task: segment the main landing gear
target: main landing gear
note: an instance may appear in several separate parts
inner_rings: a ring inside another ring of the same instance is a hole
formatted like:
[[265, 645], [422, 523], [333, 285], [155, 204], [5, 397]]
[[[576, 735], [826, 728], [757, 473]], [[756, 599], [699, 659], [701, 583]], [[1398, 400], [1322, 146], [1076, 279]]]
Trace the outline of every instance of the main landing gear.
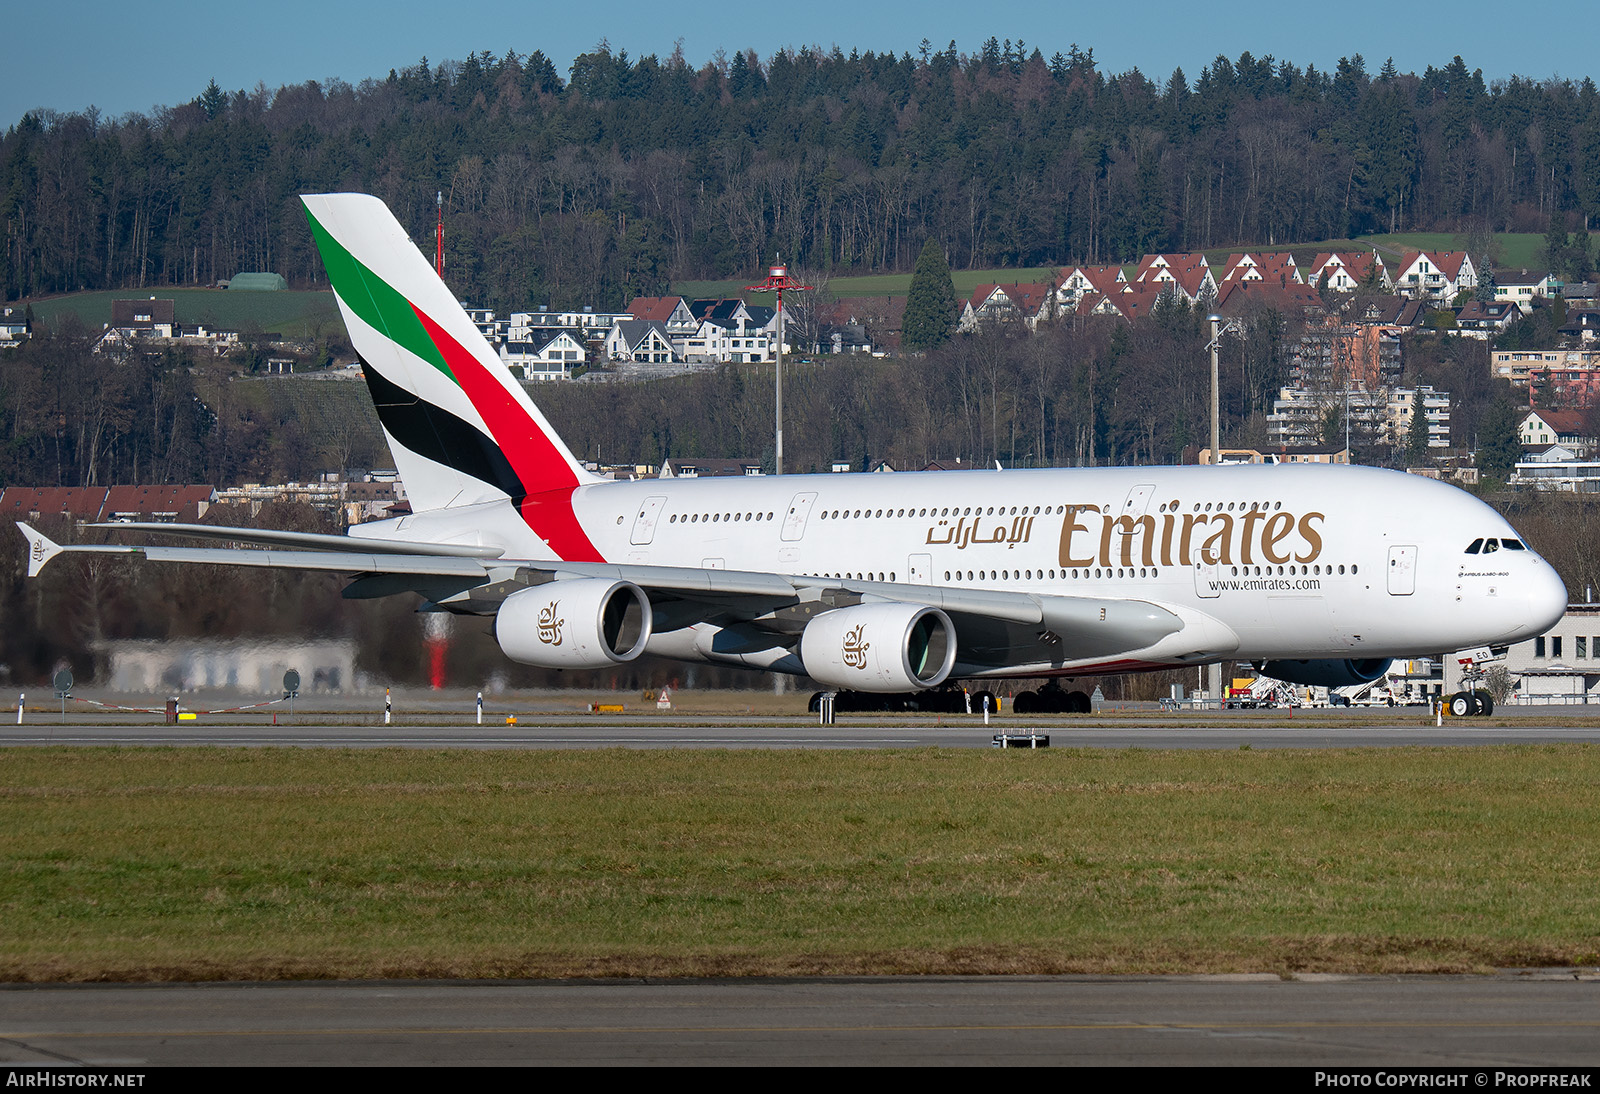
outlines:
[[[986, 709], [993, 714], [1001, 713], [1000, 699], [988, 690], [967, 692], [955, 687], [943, 687], [914, 693], [869, 693], [844, 690], [835, 692], [835, 713], [894, 712], [913, 712], [981, 715]], [[1088, 714], [1092, 708], [1089, 695], [1081, 691], [1066, 691], [1051, 683], [1036, 692], [1020, 692], [1011, 703], [1011, 712], [1018, 714]], [[823, 691], [811, 695], [808, 707], [809, 713], [819, 713]]]
[[1022, 692], [1016, 696], [1013, 705], [1014, 713], [1023, 714], [1044, 713], [1048, 714], [1071, 713], [1075, 714], [1088, 713], [1092, 710], [1090, 696], [1081, 691], [1065, 691], [1052, 683], [1042, 688], [1037, 692]]

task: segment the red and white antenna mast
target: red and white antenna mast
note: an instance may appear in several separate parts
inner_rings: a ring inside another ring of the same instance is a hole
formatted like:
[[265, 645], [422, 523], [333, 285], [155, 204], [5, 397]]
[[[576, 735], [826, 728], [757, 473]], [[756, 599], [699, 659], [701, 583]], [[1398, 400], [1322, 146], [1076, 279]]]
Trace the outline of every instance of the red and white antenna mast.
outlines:
[[442, 191], [438, 191], [436, 195], [437, 224], [436, 247], [436, 273], [442, 281], [443, 275], [443, 225], [442, 202]]
[[783, 472], [783, 417], [782, 380], [784, 332], [783, 292], [787, 289], [805, 291], [813, 288], [789, 276], [781, 261], [769, 268], [768, 278], [759, 285], [746, 286], [747, 291], [776, 293], [777, 348], [776, 361], [775, 440], [775, 473], [780, 476]]

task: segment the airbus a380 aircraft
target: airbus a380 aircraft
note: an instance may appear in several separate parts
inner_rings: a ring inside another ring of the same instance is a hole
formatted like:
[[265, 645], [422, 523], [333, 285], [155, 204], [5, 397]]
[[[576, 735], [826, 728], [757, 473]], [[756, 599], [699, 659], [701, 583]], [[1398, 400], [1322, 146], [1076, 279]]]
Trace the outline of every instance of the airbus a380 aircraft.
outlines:
[[131, 552], [152, 560], [325, 570], [348, 574], [347, 598], [420, 593], [429, 609], [494, 616], [497, 641], [510, 659], [547, 668], [601, 668], [651, 655], [807, 675], [831, 688], [892, 693], [936, 687], [948, 680], [1110, 674], [1235, 659], [1261, 662], [1269, 676], [1330, 686], [1374, 679], [1393, 658], [1513, 642], [1545, 631], [1566, 609], [1563, 582], [1500, 515], [1457, 488], [1415, 476], [1367, 468], [1298, 465], [981, 471], [610, 482], [585, 472], [385, 206], [365, 194], [304, 197], [313, 232], [415, 513], [351, 528], [347, 537], [156, 523], [113, 527], [253, 543], [257, 549], [56, 544], [27, 526], [31, 576], [59, 552]]

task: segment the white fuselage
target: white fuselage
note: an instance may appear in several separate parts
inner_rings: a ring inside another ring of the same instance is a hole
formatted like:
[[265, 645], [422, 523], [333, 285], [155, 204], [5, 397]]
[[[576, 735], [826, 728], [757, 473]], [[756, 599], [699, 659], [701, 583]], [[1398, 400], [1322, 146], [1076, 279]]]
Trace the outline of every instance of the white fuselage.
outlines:
[[[1356, 658], [1414, 656], [1517, 641], [1547, 629], [1565, 610], [1566, 590], [1552, 568], [1530, 549], [1465, 554], [1474, 539], [1521, 540], [1502, 516], [1454, 486], [1411, 475], [1359, 467], [1281, 465], [944, 472], [654, 480], [584, 485], [573, 493], [574, 512], [597, 551], [609, 563], [753, 571], [871, 583], [1146, 601], [1169, 609], [1185, 620], [1184, 633], [1111, 667], [1130, 669], [1185, 662], [1207, 626], [1235, 658]], [[441, 510], [353, 532], [501, 546], [511, 558], [550, 559], [550, 552], [504, 502], [465, 511]], [[1042, 667], [1018, 665], [1019, 676]]]

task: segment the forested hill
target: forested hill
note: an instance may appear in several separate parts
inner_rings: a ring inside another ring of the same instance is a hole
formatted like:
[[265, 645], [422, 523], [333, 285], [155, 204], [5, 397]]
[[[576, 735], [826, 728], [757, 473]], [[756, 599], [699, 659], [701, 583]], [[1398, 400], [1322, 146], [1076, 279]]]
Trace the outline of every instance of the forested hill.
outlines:
[[299, 286], [321, 278], [295, 194], [332, 189], [366, 190], [384, 198], [419, 239], [432, 237], [435, 191], [446, 194], [449, 279], [462, 296], [489, 307], [619, 305], [638, 293], [660, 293], [672, 278], [740, 276], [762, 269], [774, 253], [807, 270], [908, 270], [926, 238], [939, 239], [956, 267], [1128, 261], [1145, 252], [1344, 238], [1375, 230], [1544, 231], [1554, 212], [1576, 219], [1600, 212], [1600, 98], [1592, 81], [1486, 81], [1458, 59], [1420, 75], [1368, 71], [1359, 55], [1326, 72], [1247, 54], [1162, 80], [1098, 71], [1090, 50], [1052, 56], [992, 38], [975, 57], [923, 47], [915, 53], [784, 51], [764, 60], [747, 52], [694, 70], [681, 57], [632, 59], [605, 46], [575, 59], [566, 79], [540, 51], [397, 69], [384, 78], [228, 93], [213, 84], [192, 102], [144, 116], [27, 114], [0, 139], [1, 283], [5, 299], [89, 288], [139, 288], [211, 282], [242, 270], [277, 271]]

